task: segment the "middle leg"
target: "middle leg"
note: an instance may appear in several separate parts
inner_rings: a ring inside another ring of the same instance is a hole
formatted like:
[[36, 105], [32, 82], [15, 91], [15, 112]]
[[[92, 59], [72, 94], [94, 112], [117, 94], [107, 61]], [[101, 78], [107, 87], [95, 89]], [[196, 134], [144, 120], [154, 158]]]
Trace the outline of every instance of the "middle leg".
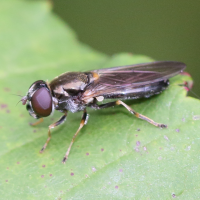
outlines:
[[80, 125], [78, 129], [73, 137], [73, 138], [64, 157], [62, 161], [62, 163], [65, 163], [68, 158], [71, 148], [75, 140], [75, 139], [80, 131], [87, 122], [88, 118], [89, 115], [87, 114], [86, 109], [85, 109], [83, 113], [82, 119], [81, 120]]

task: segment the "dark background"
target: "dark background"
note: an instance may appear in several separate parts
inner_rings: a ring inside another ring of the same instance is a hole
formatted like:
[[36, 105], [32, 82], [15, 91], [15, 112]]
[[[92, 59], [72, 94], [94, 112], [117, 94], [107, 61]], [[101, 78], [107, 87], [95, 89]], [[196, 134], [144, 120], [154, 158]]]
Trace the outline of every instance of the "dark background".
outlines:
[[71, 1], [67, 0], [53, 0], [54, 12], [70, 25], [76, 32], [79, 38], [79, 40], [102, 52], [112, 55], [112, 54], [122, 52], [131, 52], [135, 54], [141, 54], [149, 56], [157, 60], [170, 60], [181, 61], [187, 64], [187, 70], [192, 76], [194, 80], [194, 84], [193, 91], [200, 96], [200, 83], [199, 79], [200, 71], [200, 62], [199, 58], [200, 52], [200, 0], [195, 0], [191, 1], [185, 0], [180, 1], [170, 0], [166, 1], [154, 0], [148, 1], [150, 0], [106, 0], [96, 1], [88, 0], [84, 1], [80, 0], [75, 0]]

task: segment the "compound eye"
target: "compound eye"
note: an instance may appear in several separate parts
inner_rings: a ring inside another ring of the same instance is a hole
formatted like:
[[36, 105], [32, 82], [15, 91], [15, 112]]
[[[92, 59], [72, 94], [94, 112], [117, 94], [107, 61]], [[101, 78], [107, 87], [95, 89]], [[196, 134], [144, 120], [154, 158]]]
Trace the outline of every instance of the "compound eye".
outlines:
[[42, 87], [43, 88], [38, 89], [33, 95], [31, 99], [31, 102], [33, 110], [38, 116], [42, 117], [46, 117], [50, 115], [52, 111], [52, 99], [50, 93], [46, 88]]

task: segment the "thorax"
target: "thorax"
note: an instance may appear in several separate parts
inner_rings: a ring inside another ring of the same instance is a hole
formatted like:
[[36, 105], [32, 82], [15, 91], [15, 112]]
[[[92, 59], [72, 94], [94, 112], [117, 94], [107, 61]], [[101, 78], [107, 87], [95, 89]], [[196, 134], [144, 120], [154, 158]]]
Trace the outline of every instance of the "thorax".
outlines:
[[70, 73], [65, 73], [57, 77], [50, 82], [49, 85], [51, 89], [52, 94], [54, 101], [56, 111], [57, 110], [63, 111], [64, 110], [68, 110], [72, 112], [76, 112], [80, 110], [82, 110], [86, 107], [82, 101], [81, 96], [89, 82], [89, 79], [87, 74], [86, 73], [76, 72], [68, 72]]

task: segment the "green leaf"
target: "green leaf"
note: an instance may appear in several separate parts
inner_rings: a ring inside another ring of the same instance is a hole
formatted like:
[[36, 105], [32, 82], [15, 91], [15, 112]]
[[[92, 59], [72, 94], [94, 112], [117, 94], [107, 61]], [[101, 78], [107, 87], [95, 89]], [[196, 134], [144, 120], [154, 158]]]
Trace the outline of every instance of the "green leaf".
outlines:
[[97, 111], [88, 108], [90, 118], [87, 125], [82, 129], [73, 146], [68, 160], [64, 166], [61, 162], [71, 140], [79, 125], [82, 113], [69, 114], [65, 124], [52, 130], [52, 139], [44, 153], [40, 155], [40, 150], [47, 138], [48, 126], [62, 115], [57, 111], [53, 116], [46, 118], [44, 123], [32, 128], [29, 124], [35, 120], [29, 116], [24, 106], [20, 104], [16, 105], [20, 98], [11, 94], [25, 95], [30, 85], [35, 81], [41, 79], [50, 80], [62, 73], [68, 71], [83, 71], [100, 68], [153, 61], [148, 57], [123, 53], [110, 57], [94, 50], [78, 41], [74, 33], [70, 28], [51, 12], [51, 5], [45, 1], [1, 0], [0, 5], [0, 88], [0, 172], [0, 191], [2, 199], [172, 199], [176, 197], [183, 199], [197, 199], [200, 195], [199, 189], [200, 185], [200, 142], [199, 138], [200, 126], [200, 104], [198, 100], [186, 96], [186, 90], [179, 85], [186, 81], [191, 81], [191, 77], [180, 75], [172, 78], [170, 87], [161, 94], [148, 99], [135, 101], [131, 100], [126, 102], [135, 110], [159, 122], [168, 124], [168, 129], [161, 129], [134, 117], [121, 106]]

